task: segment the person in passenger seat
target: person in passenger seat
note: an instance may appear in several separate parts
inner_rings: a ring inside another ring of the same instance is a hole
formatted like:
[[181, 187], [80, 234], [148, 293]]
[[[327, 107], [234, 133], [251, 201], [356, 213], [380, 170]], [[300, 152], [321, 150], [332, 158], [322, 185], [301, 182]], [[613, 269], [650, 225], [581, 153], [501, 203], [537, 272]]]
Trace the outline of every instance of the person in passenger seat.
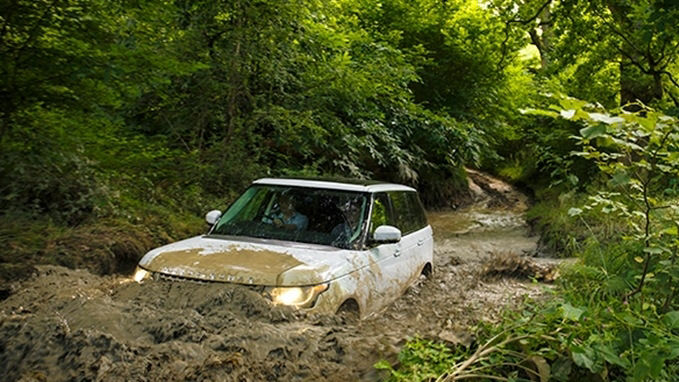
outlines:
[[288, 194], [283, 194], [279, 197], [278, 204], [281, 211], [272, 216], [271, 223], [278, 227], [293, 230], [301, 231], [306, 229], [308, 225], [308, 218], [304, 215], [296, 211], [293, 197]]
[[348, 243], [356, 230], [360, 217], [360, 206], [352, 201], [350, 201], [341, 208], [343, 217], [343, 221], [334, 227], [331, 232], [331, 237], [334, 237], [333, 243], [339, 244], [340, 243]]

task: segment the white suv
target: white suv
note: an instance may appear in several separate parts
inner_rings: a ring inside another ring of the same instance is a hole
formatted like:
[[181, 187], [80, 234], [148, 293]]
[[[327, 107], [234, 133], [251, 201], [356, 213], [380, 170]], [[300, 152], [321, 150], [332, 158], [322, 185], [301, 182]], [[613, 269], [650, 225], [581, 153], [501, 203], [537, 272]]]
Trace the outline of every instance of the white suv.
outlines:
[[208, 213], [206, 219], [212, 226], [208, 234], [184, 240], [152, 250], [142, 257], [134, 277], [139, 282], [147, 278], [178, 280], [182, 279], [243, 284], [259, 290], [275, 304], [283, 304], [320, 312], [334, 312], [345, 309], [358, 311], [361, 318], [372, 314], [398, 298], [420, 275], [432, 272], [433, 242], [432, 233], [416, 190], [403, 185], [369, 181], [342, 181], [266, 178], [255, 181], [222, 215], [219, 210]]

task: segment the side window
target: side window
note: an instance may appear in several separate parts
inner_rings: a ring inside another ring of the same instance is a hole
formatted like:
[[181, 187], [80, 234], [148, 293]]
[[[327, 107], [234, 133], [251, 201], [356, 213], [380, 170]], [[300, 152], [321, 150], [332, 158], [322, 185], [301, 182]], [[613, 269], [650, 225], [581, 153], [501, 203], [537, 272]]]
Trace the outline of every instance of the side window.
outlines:
[[389, 195], [393, 208], [394, 217], [396, 222], [395, 226], [401, 230], [403, 235], [408, 234], [423, 228], [427, 225], [426, 217], [422, 205], [416, 192], [395, 191], [393, 192], [389, 192]]
[[403, 235], [413, 232], [413, 222], [411, 217], [408, 198], [406, 193], [401, 191], [388, 192], [392, 204], [395, 223], [394, 226], [400, 229]]
[[428, 224], [425, 211], [422, 203], [417, 193], [413, 192], [407, 193], [409, 199], [409, 203], [413, 217], [413, 221], [417, 223], [415, 229], [418, 230], [423, 228], [427, 226]]
[[376, 228], [382, 225], [395, 225], [391, 218], [389, 198], [386, 193], [377, 193], [374, 197], [371, 215], [370, 224], [370, 229], [369, 231], [371, 238]]

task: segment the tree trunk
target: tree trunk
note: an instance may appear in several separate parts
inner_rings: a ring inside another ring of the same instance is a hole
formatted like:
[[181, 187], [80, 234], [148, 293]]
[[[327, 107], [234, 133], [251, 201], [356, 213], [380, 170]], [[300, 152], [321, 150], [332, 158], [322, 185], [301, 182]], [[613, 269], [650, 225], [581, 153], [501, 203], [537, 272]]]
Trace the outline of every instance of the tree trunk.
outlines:
[[623, 106], [630, 103], [640, 101], [645, 104], [647, 104], [654, 100], [661, 99], [663, 95], [662, 83], [659, 75], [651, 75], [653, 67], [652, 57], [647, 57], [632, 44], [633, 39], [629, 38], [638, 32], [639, 27], [628, 20], [627, 16], [631, 11], [630, 6], [625, 3], [618, 0], [608, 0], [606, 4], [614, 19], [616, 26], [614, 27], [620, 35], [622, 39], [619, 46], [621, 59], [619, 67], [620, 69], [620, 105]]

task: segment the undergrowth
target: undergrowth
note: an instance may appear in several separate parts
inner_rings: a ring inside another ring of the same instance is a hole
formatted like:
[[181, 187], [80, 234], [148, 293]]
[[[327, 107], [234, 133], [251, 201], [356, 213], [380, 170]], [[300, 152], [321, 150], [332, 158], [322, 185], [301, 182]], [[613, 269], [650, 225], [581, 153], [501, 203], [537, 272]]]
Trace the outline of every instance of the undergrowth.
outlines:
[[33, 265], [48, 264], [65, 266], [71, 268], [84, 268], [99, 274], [130, 271], [143, 254], [154, 247], [162, 245], [177, 239], [203, 233], [206, 228], [205, 223], [196, 215], [181, 211], [174, 211], [155, 206], [143, 214], [137, 214], [130, 219], [121, 217], [106, 217], [92, 220], [74, 227], [67, 226], [54, 221], [48, 217], [38, 217], [24, 213], [14, 213], [0, 218], [0, 247], [4, 248], [0, 255], [0, 280], [5, 282], [19, 279], [29, 276], [33, 271]]
[[679, 188], [676, 181], [679, 171], [679, 122], [638, 104], [636, 114], [622, 109], [617, 115], [609, 115], [598, 106], [564, 97], [558, 106], [533, 112], [542, 116], [559, 117], [576, 121], [581, 136], [573, 137], [580, 150], [571, 154], [587, 160], [599, 173], [597, 179], [587, 186], [557, 195], [554, 188], [547, 188], [537, 195], [541, 200], [527, 215], [542, 235], [542, 245], [564, 255], [579, 257], [576, 264], [564, 267], [553, 297], [538, 303], [527, 302], [516, 311], [508, 311], [498, 325], [480, 323], [475, 330], [477, 341], [470, 348], [452, 347], [415, 338], [401, 351], [398, 366], [382, 362], [376, 367], [388, 370], [392, 381], [419, 380], [453, 381], [467, 379], [509, 381], [676, 381], [679, 373]]

